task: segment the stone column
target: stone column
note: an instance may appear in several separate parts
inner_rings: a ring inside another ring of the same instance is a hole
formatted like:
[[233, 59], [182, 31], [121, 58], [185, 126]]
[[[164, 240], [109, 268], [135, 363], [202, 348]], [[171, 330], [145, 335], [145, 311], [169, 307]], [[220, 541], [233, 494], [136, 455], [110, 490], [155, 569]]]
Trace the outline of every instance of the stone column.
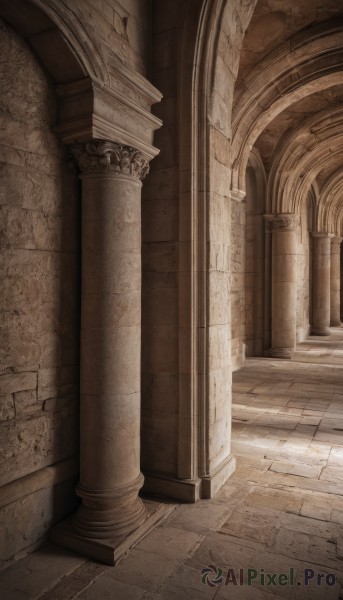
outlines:
[[272, 232], [272, 282], [271, 289], [272, 293], [271, 308], [271, 350], [270, 355], [279, 358], [291, 358], [296, 345], [296, 313], [297, 291], [297, 232], [300, 222], [299, 215], [288, 213], [275, 215], [274, 219], [267, 222]]
[[340, 311], [340, 264], [341, 262], [340, 249], [342, 238], [338, 237], [333, 237], [331, 240], [331, 252], [330, 275], [330, 326], [341, 326]]
[[101, 140], [96, 140], [72, 147], [72, 151], [77, 159], [82, 173], [82, 272], [80, 414], [80, 480], [75, 491], [83, 501], [73, 520], [74, 531], [85, 538], [116, 539], [129, 534], [142, 524], [146, 517], [144, 505], [137, 495], [144, 481], [140, 471], [140, 372], [141, 324], [141, 180], [148, 172], [148, 159], [134, 148]]
[[313, 321], [311, 331], [311, 335], [330, 335], [330, 257], [331, 253], [330, 246], [330, 240], [334, 235], [325, 232], [319, 233], [315, 232], [312, 234], [313, 238]]
[[271, 222], [274, 218], [274, 215], [270, 214], [263, 215], [264, 221], [264, 295], [264, 311], [263, 315], [264, 321], [264, 339], [263, 337], [264, 345], [264, 355], [269, 355], [271, 344], [271, 271], [272, 249], [272, 233]]

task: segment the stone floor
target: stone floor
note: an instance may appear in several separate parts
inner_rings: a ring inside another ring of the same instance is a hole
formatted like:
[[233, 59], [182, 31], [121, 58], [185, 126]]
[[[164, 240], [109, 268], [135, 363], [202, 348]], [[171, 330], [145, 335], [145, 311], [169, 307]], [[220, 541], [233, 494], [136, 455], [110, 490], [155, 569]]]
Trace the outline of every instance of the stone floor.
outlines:
[[[105, 567], [49, 544], [0, 573], [0, 600], [98, 600], [270, 600], [279, 598], [299, 600], [342, 600], [343, 560], [343, 330], [335, 329], [329, 339], [313, 338], [299, 346], [293, 360], [250, 359], [242, 370], [234, 374], [233, 437], [233, 451], [237, 458], [237, 470], [213, 501], [201, 501], [194, 505], [173, 505], [174, 510], [165, 522], [145, 539], [117, 567]], [[247, 586], [248, 568], [252, 584]]]

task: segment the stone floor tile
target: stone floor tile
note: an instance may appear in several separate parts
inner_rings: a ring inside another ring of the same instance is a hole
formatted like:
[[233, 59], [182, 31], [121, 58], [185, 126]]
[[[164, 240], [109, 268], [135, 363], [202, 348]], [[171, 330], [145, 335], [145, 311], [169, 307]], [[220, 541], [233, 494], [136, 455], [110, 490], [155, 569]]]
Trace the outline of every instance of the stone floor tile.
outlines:
[[10, 567], [5, 571], [1, 573], [0, 584], [0, 596], [1, 600], [32, 600], [39, 597], [46, 591], [54, 587], [62, 578], [71, 573], [85, 561], [85, 559], [66, 550], [58, 547], [51, 544], [47, 544], [35, 552], [27, 556], [18, 563]]
[[111, 576], [105, 575], [100, 577], [76, 598], [83, 600], [114, 600], [118, 599], [133, 600], [139, 600], [143, 597], [144, 589], [142, 588], [136, 587], [128, 583], [123, 583], [119, 581], [115, 581]]
[[[244, 586], [222, 585], [219, 590], [215, 597], [215, 600], [275, 600], [279, 599], [283, 597], [274, 592], [267, 590], [262, 590], [255, 587], [257, 586]], [[289, 596], [290, 600], [293, 596]]]
[[339, 523], [339, 524], [343, 525], [343, 509], [341, 509], [333, 508], [331, 514], [331, 521], [335, 523]]
[[[203, 538], [198, 534], [179, 528], [175, 528], [175, 520], [174, 523], [174, 527], [163, 526], [156, 529], [148, 536], [144, 540], [138, 544], [137, 548], [143, 551], [150, 552], [165, 556], [165, 557], [181, 561], [187, 558], [193, 553], [197, 546]], [[218, 505], [218, 520], [222, 513], [222, 507]]]
[[260, 487], [259, 488], [255, 488], [245, 497], [245, 504], [249, 506], [261, 507], [263, 508], [299, 514], [303, 503], [303, 496], [295, 493], [281, 490], [271, 490]]
[[[211, 587], [202, 581], [202, 567], [197, 568], [193, 568], [189, 566], [182, 565], [168, 581], [164, 584], [161, 594], [161, 598], [164, 600], [212, 600], [215, 596], [217, 591], [217, 587]], [[215, 578], [216, 573], [214, 573]]]
[[238, 539], [226, 535], [221, 532], [211, 532], [201, 544], [191, 558], [187, 561], [187, 565], [195, 569], [201, 569], [211, 564], [221, 567], [222, 569], [230, 567], [235, 568], [242, 568], [249, 565], [255, 556], [254, 543], [250, 544]]
[[83, 563], [75, 570], [71, 574], [67, 574], [58, 584], [44, 593], [43, 595], [39, 596], [39, 600], [74, 600], [82, 590], [86, 589], [91, 584], [101, 575], [110, 569], [110, 567], [88, 560]]
[[315, 441], [322, 441], [327, 442], [333, 445], [337, 445], [341, 444], [343, 447], [343, 439], [342, 435], [333, 433], [330, 431], [325, 431], [321, 430], [316, 432], [314, 437]]
[[323, 468], [323, 470], [320, 476], [321, 481], [322, 480], [334, 482], [338, 482], [343, 483], [343, 467], [329, 466]]
[[325, 521], [329, 521], [331, 517], [332, 511], [332, 507], [325, 502], [321, 499], [317, 502], [313, 499], [305, 499], [303, 503], [301, 508], [300, 513], [303, 516]]
[[229, 486], [226, 496], [226, 488], [223, 487], [218, 498], [233, 498], [233, 504], [228, 502], [208, 504], [204, 501], [200, 501], [194, 505], [183, 505], [179, 507], [168, 521], [168, 527], [186, 530], [193, 533], [196, 537], [207, 534], [211, 529], [218, 530], [229, 517], [238, 500], [234, 492], [239, 489], [237, 485], [231, 490]]
[[257, 417], [254, 421], [255, 425], [271, 427], [275, 427], [285, 429], [294, 430], [296, 426], [300, 422], [300, 417], [284, 416], [279, 414], [275, 415], [263, 414]]
[[227, 533], [231, 536], [248, 540], [253, 540], [263, 544], [268, 548], [272, 546], [274, 541], [277, 530], [279, 516], [278, 512], [270, 509], [258, 506], [249, 506], [244, 503], [235, 509], [230, 518], [223, 526], [221, 530], [222, 533]]
[[114, 580], [129, 584], [133, 586], [140, 587], [148, 591], [158, 591], [159, 586], [177, 569], [179, 565], [178, 561], [167, 558], [157, 553], [147, 552], [136, 548], [132, 550], [128, 557], [126, 558], [112, 570], [108, 572], [108, 576], [113, 578]]
[[331, 450], [329, 457], [327, 462], [328, 466], [339, 466], [343, 468], [343, 447], [332, 447]]
[[322, 470], [322, 466], [311, 465], [298, 463], [284, 462], [274, 461], [270, 467], [270, 470], [280, 473], [283, 473], [300, 476], [301, 477], [314, 478], [318, 479], [320, 475]]

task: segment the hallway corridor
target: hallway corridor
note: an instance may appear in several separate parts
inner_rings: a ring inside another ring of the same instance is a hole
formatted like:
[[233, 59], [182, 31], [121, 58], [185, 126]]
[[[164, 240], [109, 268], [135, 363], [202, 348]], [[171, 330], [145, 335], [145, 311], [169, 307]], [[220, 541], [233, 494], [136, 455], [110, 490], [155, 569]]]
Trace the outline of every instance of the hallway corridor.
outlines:
[[[170, 503], [171, 511], [167, 519], [144, 540], [116, 568], [99, 565], [50, 544], [18, 562], [0, 574], [0, 596], [1, 600], [146, 600], [269, 600], [280, 598], [291, 600], [337, 600], [343, 597], [340, 586], [343, 578], [343, 329], [333, 329], [330, 338], [312, 338], [299, 346], [292, 361], [261, 358], [247, 360], [245, 367], [233, 375], [233, 452], [237, 459], [237, 471], [213, 500], [203, 500], [191, 505]], [[238, 585], [240, 568], [244, 570], [244, 580], [247, 584], [247, 569], [251, 569], [252, 586]], [[294, 577], [293, 585], [278, 578], [280, 574], [290, 577]], [[306, 568], [308, 586], [304, 585]], [[271, 574], [264, 582], [262, 575]]]

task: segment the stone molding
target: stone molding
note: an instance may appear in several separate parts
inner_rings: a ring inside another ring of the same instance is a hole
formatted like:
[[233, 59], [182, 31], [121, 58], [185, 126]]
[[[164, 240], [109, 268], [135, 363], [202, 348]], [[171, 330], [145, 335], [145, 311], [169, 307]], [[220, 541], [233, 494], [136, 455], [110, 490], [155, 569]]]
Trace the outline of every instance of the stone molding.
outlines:
[[146, 98], [142, 99], [141, 105], [137, 105], [137, 99], [133, 99], [130, 91], [118, 81], [117, 87], [114, 89], [88, 77], [81, 80], [57, 86], [57, 94], [59, 101], [59, 124], [54, 130], [66, 145], [85, 143], [91, 140], [109, 140], [138, 149], [150, 159], [158, 154], [159, 150], [152, 145], [154, 131], [162, 126], [162, 121], [149, 111], [149, 104], [162, 99], [157, 93], [148, 103]]
[[73, 145], [69, 148], [76, 159], [82, 173], [86, 174], [95, 173], [108, 173], [129, 176], [142, 181], [149, 172], [149, 159], [142, 153], [134, 147], [104, 140], [93, 140], [82, 144]]
[[287, 230], [296, 231], [300, 226], [300, 216], [297, 214], [287, 213], [283, 213], [272, 216], [265, 216], [265, 225], [266, 231]]
[[25, 497], [33, 494], [40, 490], [52, 487], [62, 482], [72, 479], [76, 479], [78, 474], [79, 466], [77, 459], [71, 458], [41, 469], [32, 473], [15, 480], [4, 485], [0, 489], [0, 510], [8, 505], [18, 501]]
[[312, 237], [323, 238], [333, 238], [335, 237], [334, 234], [327, 232], [312, 232]]

